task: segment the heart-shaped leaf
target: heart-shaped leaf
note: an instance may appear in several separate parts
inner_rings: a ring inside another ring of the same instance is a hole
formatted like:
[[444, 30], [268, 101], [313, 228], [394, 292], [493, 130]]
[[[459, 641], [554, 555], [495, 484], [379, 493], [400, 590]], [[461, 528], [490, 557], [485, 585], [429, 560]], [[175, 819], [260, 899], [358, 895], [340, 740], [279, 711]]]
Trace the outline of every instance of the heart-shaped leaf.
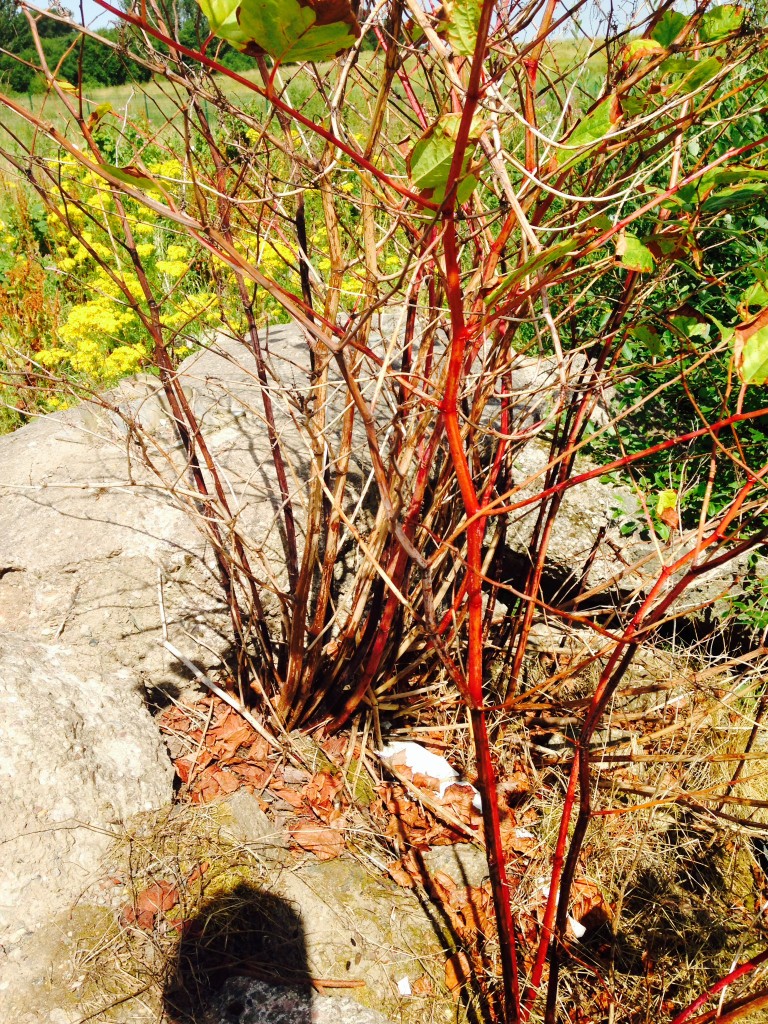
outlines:
[[687, 24], [688, 18], [684, 15], [678, 12], [671, 10], [667, 10], [661, 17], [651, 32], [651, 38], [661, 44], [664, 48], [668, 48], [676, 40]]
[[278, 62], [321, 61], [337, 55], [353, 45], [360, 32], [356, 14], [360, 0], [197, 0], [208, 20], [213, 33], [225, 39], [237, 48], [252, 55], [269, 54]]
[[[414, 146], [406, 161], [408, 173], [414, 187], [424, 192], [437, 203], [443, 201], [458, 136], [461, 119], [460, 114], [449, 114], [441, 117], [424, 133]], [[477, 184], [477, 178], [468, 172], [474, 145], [469, 145], [466, 151], [456, 199], [461, 203], [467, 200]], [[484, 127], [480, 121], [474, 121], [470, 130], [471, 143], [480, 138]]]

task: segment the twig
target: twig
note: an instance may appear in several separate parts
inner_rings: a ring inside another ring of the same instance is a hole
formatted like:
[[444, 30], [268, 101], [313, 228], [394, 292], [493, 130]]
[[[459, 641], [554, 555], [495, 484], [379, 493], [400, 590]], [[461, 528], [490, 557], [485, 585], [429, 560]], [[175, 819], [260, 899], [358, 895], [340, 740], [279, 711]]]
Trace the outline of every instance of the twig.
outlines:
[[215, 683], [190, 660], [165, 638], [162, 642], [162, 646], [178, 660], [204, 685], [236, 711], [260, 736], [268, 742], [273, 749], [281, 749], [281, 745], [277, 739], [269, 733], [247, 709], [242, 706], [238, 700]]

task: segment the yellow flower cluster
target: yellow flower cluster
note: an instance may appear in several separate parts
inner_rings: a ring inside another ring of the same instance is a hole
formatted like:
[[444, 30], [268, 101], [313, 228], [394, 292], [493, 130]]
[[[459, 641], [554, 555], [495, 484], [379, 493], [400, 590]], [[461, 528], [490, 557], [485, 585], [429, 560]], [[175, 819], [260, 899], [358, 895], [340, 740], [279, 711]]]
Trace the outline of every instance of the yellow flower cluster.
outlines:
[[189, 268], [188, 262], [181, 260], [158, 260], [155, 265], [158, 271], [172, 278], [178, 278], [184, 275]]

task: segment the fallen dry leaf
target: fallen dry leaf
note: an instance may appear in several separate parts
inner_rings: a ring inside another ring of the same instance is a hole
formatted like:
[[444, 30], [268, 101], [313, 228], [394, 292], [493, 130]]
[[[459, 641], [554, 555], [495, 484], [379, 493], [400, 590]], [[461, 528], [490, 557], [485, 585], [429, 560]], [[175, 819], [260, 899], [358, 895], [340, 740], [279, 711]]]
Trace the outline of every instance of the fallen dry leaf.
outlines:
[[187, 883], [191, 883], [198, 880], [206, 872], [207, 872], [210, 866], [210, 862], [205, 861], [198, 864], [190, 873], [187, 877]]
[[211, 745], [221, 760], [227, 760], [234, 757], [240, 748], [250, 746], [253, 740], [254, 730], [238, 716], [234, 713], [230, 714], [210, 732]]
[[179, 891], [173, 882], [163, 880], [149, 886], [136, 897], [135, 903], [126, 905], [121, 914], [122, 921], [126, 924], [135, 924], [140, 928], [148, 931], [153, 929], [157, 915], [161, 912], [171, 909], [179, 903]]
[[431, 978], [427, 975], [422, 975], [413, 982], [412, 987], [412, 994], [415, 996], [431, 996], [434, 992], [434, 986]]
[[403, 887], [413, 888], [416, 883], [414, 879], [404, 866], [402, 860], [398, 860], [387, 865], [387, 870], [392, 879], [399, 885]]
[[583, 878], [576, 878], [573, 883], [571, 891], [571, 916], [588, 932], [594, 931], [612, 918], [612, 912], [610, 907], [603, 897], [602, 892], [597, 884]]
[[464, 952], [457, 952], [450, 957], [446, 962], [445, 969], [445, 982], [455, 1001], [459, 1000], [461, 991], [467, 984], [471, 976], [471, 968], [468, 958]]
[[678, 513], [675, 508], [666, 508], [661, 512], [660, 517], [661, 521], [671, 529], [676, 529], [680, 526], [680, 521]]
[[319, 824], [303, 821], [290, 828], [290, 836], [296, 844], [308, 852], [312, 853], [320, 860], [329, 860], [337, 857], [344, 851], [344, 837], [340, 831]]
[[320, 772], [314, 775], [303, 791], [306, 802], [318, 818], [328, 824], [335, 824], [343, 817], [344, 811], [341, 805], [341, 796], [344, 786], [344, 779], [340, 776], [334, 776], [327, 772]]
[[273, 781], [269, 787], [270, 792], [296, 810], [301, 810], [305, 808], [305, 803], [303, 795], [288, 787], [279, 781]]

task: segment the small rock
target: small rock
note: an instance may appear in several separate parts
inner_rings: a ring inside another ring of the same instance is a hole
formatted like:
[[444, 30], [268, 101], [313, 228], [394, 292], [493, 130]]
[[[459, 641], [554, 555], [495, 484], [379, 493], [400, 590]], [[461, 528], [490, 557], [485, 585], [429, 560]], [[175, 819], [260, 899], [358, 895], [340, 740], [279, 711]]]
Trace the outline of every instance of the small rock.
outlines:
[[205, 1018], [205, 1024], [390, 1024], [389, 1020], [376, 1010], [364, 1006], [345, 996], [324, 997], [313, 993], [311, 987], [273, 986], [261, 981], [234, 977], [228, 981], [211, 1006]]
[[236, 841], [252, 844], [259, 849], [288, 849], [288, 841], [285, 832], [277, 828], [267, 815], [262, 811], [257, 798], [245, 789], [239, 789], [219, 805], [219, 813], [224, 823], [225, 829]]

